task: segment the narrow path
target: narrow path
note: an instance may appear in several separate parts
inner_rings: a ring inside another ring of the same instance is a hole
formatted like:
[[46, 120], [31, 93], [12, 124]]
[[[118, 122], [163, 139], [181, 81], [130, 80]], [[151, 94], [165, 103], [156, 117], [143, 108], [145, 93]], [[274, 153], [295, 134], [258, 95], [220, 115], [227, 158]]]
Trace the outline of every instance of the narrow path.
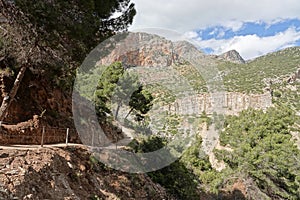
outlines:
[[122, 130], [123, 135], [124, 133], [124, 138], [115, 143], [111, 143], [107, 146], [103, 147], [90, 147], [91, 150], [108, 149], [123, 149], [133, 140], [135, 133], [136, 132], [132, 129], [130, 129], [120, 125]]
[[[43, 148], [60, 147], [76, 146], [83, 147], [87, 147], [86, 145], [73, 143], [68, 143], [68, 145], [67, 145], [64, 143], [60, 143], [58, 144], [44, 144], [42, 148], [41, 146], [42, 145], [0, 145], [0, 151], [3, 150], [11, 149], [14, 150], [23, 150], [38, 149]], [[108, 146], [104, 147], [100, 147], [100, 148], [105, 149], [121, 149], [128, 145], [133, 139], [133, 138], [135, 131], [126, 127], [122, 126], [122, 131], [125, 137], [117, 142], [118, 143], [112, 143]], [[87, 148], [93, 149], [93, 147], [89, 147]]]
[[85, 146], [81, 144], [68, 143], [68, 145], [64, 144], [66, 143], [61, 143], [59, 144], [51, 144], [43, 145], [43, 147], [40, 146], [42, 145], [13, 145], [1, 146], [0, 144], [0, 151], [3, 150], [9, 149], [20, 150], [38, 149], [43, 148], [60, 147], [77, 146]]

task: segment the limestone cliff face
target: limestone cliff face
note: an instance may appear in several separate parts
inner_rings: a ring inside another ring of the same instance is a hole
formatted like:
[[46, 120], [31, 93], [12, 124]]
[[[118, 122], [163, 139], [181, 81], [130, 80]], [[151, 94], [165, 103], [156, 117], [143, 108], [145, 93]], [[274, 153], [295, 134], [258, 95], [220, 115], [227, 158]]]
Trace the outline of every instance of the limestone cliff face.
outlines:
[[238, 113], [245, 109], [251, 108], [258, 109], [262, 109], [264, 110], [272, 105], [272, 98], [270, 93], [258, 94], [246, 94], [234, 92], [225, 92], [227, 93], [216, 94], [220, 97], [213, 97], [214, 94], [203, 94], [195, 95], [178, 99], [173, 103], [166, 106], [164, 109], [172, 113], [175, 113], [180, 115], [184, 115], [201, 114], [204, 110], [207, 114], [211, 114], [214, 112], [218, 112], [222, 111], [224, 114], [233, 115]]
[[125, 39], [121, 39], [118, 44], [109, 55], [101, 59], [97, 64], [104, 65], [108, 65], [112, 63], [117, 61], [121, 62], [126, 66], [151, 66], [155, 67], [160, 66], [169, 66], [173, 64], [177, 58], [173, 51], [173, 43], [170, 41], [158, 36], [142, 33], [130, 33]]

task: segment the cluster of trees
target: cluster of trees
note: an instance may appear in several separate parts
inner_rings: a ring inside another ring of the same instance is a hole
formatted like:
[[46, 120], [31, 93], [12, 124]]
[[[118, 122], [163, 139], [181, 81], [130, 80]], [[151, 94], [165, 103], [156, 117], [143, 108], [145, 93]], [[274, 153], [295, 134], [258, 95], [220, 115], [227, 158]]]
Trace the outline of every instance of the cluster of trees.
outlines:
[[[66, 84], [71, 88], [76, 68], [79, 67], [86, 55], [98, 44], [107, 38], [119, 32], [127, 30], [127, 28], [131, 23], [136, 12], [134, 8], [134, 4], [127, 0], [73, 0], [69, 1], [57, 0], [52, 1], [42, 0], [33, 1], [29, 0], [18, 0], [14, 1], [4, 0], [0, 0], [1, 18], [5, 19], [0, 28], [0, 39], [5, 51], [1, 51], [0, 62], [1, 68], [9, 67], [13, 69], [16, 81], [10, 91], [3, 100], [0, 110], [0, 120], [4, 119], [10, 105], [19, 88], [19, 86], [25, 73], [28, 69], [45, 77], [52, 77], [49, 81], [53, 84], [62, 81], [68, 80]], [[118, 13], [118, 17], [114, 17], [114, 13]]]
[[225, 121], [226, 128], [220, 135], [220, 141], [222, 145], [229, 145], [233, 150], [232, 152], [222, 151], [216, 151], [218, 158], [226, 162], [228, 166], [229, 173], [254, 183], [262, 193], [273, 199], [299, 199], [300, 193], [300, 153], [290, 132], [295, 120], [295, 113], [288, 107], [282, 106], [268, 109], [267, 112], [252, 109], [244, 111], [238, 116], [227, 117]]
[[[136, 121], [142, 121], [147, 113], [152, 108], [152, 104], [153, 98], [150, 92], [143, 88], [139, 81], [137, 76], [134, 75], [127, 72], [121, 63], [117, 62], [107, 67], [100, 78], [98, 84], [95, 94], [96, 98], [95, 99], [96, 109], [99, 117], [104, 117], [109, 114], [113, 114], [116, 121], [118, 118], [120, 108], [123, 104], [130, 107], [130, 109], [126, 115], [125, 119], [132, 113], [134, 113]], [[117, 104], [116, 106], [115, 113], [111, 113], [111, 102]]]
[[[100, 66], [93, 69], [91, 73], [79, 73], [77, 78], [81, 80], [80, 81], [78, 91], [80, 91], [81, 95], [92, 101], [94, 101], [97, 115], [101, 121], [106, 121], [110, 119], [118, 120], [119, 115], [119, 111], [122, 106], [127, 106], [129, 109], [127, 113], [124, 118], [126, 119], [129, 116], [133, 114], [135, 121], [143, 121], [146, 115], [152, 107], [154, 98], [149, 91], [142, 86], [135, 74], [129, 72], [124, 68], [120, 62], [115, 62], [108, 66]], [[97, 85], [96, 90], [91, 92], [93, 85]]]

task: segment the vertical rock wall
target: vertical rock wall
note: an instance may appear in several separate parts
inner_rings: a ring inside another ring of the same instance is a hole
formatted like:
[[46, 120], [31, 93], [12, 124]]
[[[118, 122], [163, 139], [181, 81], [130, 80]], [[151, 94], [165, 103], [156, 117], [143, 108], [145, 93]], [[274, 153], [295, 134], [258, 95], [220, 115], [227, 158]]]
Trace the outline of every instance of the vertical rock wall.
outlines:
[[174, 102], [166, 107], [169, 112], [178, 114], [182, 115], [201, 114], [204, 110], [207, 114], [211, 114], [214, 112], [218, 112], [218, 109], [224, 109], [226, 115], [227, 114], [232, 115], [236, 114], [241, 111], [249, 108], [260, 109], [264, 110], [271, 106], [272, 106], [272, 98], [270, 93], [258, 94], [246, 94], [233, 92], [229, 92], [223, 94], [218, 102], [213, 102], [214, 98], [209, 94], [203, 94], [186, 97], [178, 99]]

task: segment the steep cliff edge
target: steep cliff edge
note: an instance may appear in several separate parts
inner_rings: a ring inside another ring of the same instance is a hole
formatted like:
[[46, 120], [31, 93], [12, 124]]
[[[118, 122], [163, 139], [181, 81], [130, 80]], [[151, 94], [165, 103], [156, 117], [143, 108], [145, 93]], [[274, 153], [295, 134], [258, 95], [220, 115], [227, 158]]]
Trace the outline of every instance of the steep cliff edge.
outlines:
[[219, 102], [213, 102], [212, 99], [213, 94], [201, 94], [187, 97], [179, 99], [177, 99], [172, 103], [165, 108], [172, 113], [183, 115], [189, 115], [198, 114], [204, 112], [208, 114], [213, 114], [213, 112], [218, 112], [218, 110], [214, 110], [213, 104], [218, 104], [218, 107], [221, 107], [225, 109], [224, 114], [229, 115], [235, 115], [244, 110], [250, 108], [266, 110], [268, 108], [272, 106], [272, 98], [269, 92], [262, 94], [249, 94], [234, 92], [227, 92]]

